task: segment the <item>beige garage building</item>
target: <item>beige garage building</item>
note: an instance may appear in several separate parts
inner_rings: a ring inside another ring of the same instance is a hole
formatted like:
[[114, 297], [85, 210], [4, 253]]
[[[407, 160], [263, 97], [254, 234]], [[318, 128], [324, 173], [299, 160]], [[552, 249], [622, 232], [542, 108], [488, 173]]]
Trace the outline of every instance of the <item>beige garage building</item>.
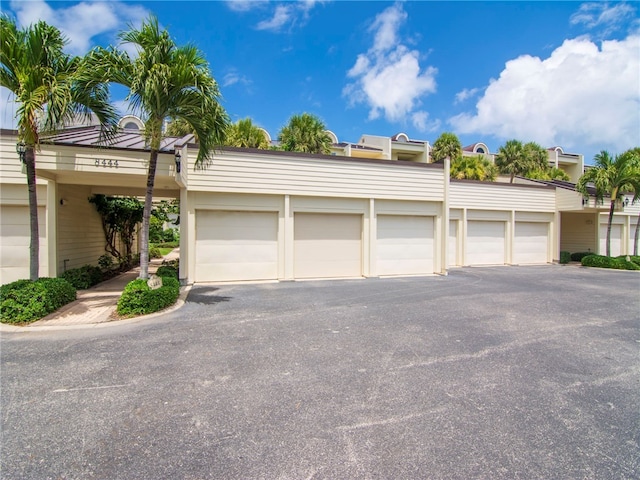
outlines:
[[[424, 163], [428, 143], [391, 142], [389, 149], [404, 148], [403, 154], [387, 158], [359, 158], [336, 155], [311, 155], [277, 151], [225, 148], [217, 152], [206, 169], [193, 168], [198, 147], [187, 137], [166, 139], [159, 157], [154, 194], [160, 198], [180, 198], [180, 276], [183, 282], [265, 281], [446, 274], [447, 269], [462, 266], [546, 264], [558, 260], [560, 251], [603, 251], [606, 232], [606, 207], [584, 199], [567, 185], [551, 185], [519, 179], [517, 184], [449, 180], [448, 163]], [[70, 268], [96, 262], [105, 251], [100, 218], [88, 199], [94, 193], [143, 196], [148, 154], [140, 133], [125, 131], [108, 147], [98, 145], [99, 134], [94, 126], [61, 133], [42, 148], [37, 157], [42, 276], [55, 276]], [[2, 284], [28, 276], [28, 209], [26, 180], [15, 150], [16, 132], [3, 130], [0, 142], [0, 230], [2, 242], [0, 272]], [[612, 233], [612, 253], [630, 253], [633, 246], [633, 229], [640, 205], [629, 204], [616, 211]], [[182, 170], [176, 169], [175, 153], [181, 154]], [[377, 150], [359, 149], [360, 157]]]

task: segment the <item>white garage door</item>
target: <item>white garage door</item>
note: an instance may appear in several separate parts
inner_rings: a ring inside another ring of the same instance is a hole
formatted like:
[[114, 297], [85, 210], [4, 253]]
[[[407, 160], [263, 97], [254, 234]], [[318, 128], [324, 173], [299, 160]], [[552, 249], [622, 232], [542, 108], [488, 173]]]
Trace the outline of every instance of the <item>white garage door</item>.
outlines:
[[513, 256], [513, 262], [517, 264], [539, 264], [548, 262], [548, 239], [549, 223], [523, 222], [516, 222], [515, 227], [515, 240]]
[[235, 281], [277, 279], [278, 245], [277, 240], [278, 216], [277, 212], [253, 212], [209, 211], [199, 210], [196, 214], [196, 281]]
[[505, 263], [505, 222], [493, 221], [469, 221], [467, 225], [466, 262], [469, 265], [501, 265]]
[[458, 257], [457, 253], [458, 248], [458, 244], [457, 240], [458, 236], [458, 220], [450, 220], [449, 224], [448, 251], [448, 266], [450, 267], [458, 265]]
[[[618, 256], [622, 254], [621, 250], [622, 244], [622, 225], [612, 224], [611, 235], [611, 256]], [[600, 226], [600, 255], [606, 255], [606, 240], [608, 224], [603, 222]]]
[[434, 270], [434, 242], [433, 238], [434, 226], [432, 217], [418, 216], [377, 215], [377, 275], [405, 275], [432, 274]]
[[[0, 206], [0, 233], [2, 240], [2, 246], [0, 250], [0, 283], [5, 284], [16, 280], [29, 278], [30, 264], [30, 219], [28, 206]], [[40, 242], [40, 253], [39, 257], [40, 275], [45, 275], [48, 260], [46, 238], [46, 209], [41, 206], [38, 210], [38, 218]]]
[[362, 215], [355, 215], [296, 213], [294, 217], [294, 278], [356, 277], [362, 275]]

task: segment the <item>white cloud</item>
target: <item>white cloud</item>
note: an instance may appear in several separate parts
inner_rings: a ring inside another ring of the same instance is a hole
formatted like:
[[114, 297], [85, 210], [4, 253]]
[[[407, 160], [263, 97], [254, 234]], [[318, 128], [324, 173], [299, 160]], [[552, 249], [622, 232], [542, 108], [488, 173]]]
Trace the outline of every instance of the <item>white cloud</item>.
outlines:
[[389, 121], [400, 121], [409, 117], [417, 127], [421, 125], [426, 128], [426, 112], [417, 112], [422, 97], [436, 91], [435, 76], [438, 70], [433, 67], [420, 68], [420, 53], [416, 50], [411, 50], [400, 42], [398, 30], [407, 17], [401, 4], [395, 4], [378, 15], [368, 30], [374, 33], [373, 46], [365, 53], [358, 55], [355, 64], [346, 74], [354, 81], [343, 88], [343, 95], [349, 99], [351, 106], [362, 102], [370, 107], [369, 118], [374, 120], [382, 115]]
[[85, 54], [93, 45], [93, 38], [104, 33], [115, 33], [126, 28], [130, 24], [137, 26], [148, 16], [148, 11], [142, 7], [115, 1], [111, 2], [90, 1], [82, 2], [66, 8], [51, 8], [44, 0], [26, 1], [12, 1], [11, 6], [20, 25], [26, 26], [42, 20], [59, 28], [69, 40], [68, 51], [73, 54]]
[[252, 10], [256, 8], [261, 8], [267, 4], [267, 0], [229, 0], [225, 2], [230, 10], [238, 12], [244, 12]]
[[585, 38], [567, 40], [546, 59], [524, 55], [508, 62], [497, 80], [492, 80], [477, 103], [475, 114], [464, 113], [449, 119], [452, 126], [461, 134], [490, 134], [503, 139], [518, 138], [525, 141], [532, 140], [545, 145], [558, 145], [579, 149], [589, 145], [597, 149], [606, 148], [619, 151], [638, 145], [640, 128], [640, 37], [633, 35], [623, 40], [603, 41], [600, 46]]
[[274, 32], [279, 32], [283, 30], [285, 26], [303, 25], [309, 18], [311, 10], [318, 4], [324, 3], [318, 0], [303, 0], [301, 1], [289, 2], [277, 5], [271, 18], [261, 21], [256, 25], [256, 29], [261, 30], [268, 30]]
[[222, 82], [223, 87], [231, 86], [237, 84], [241, 84], [246, 86], [252, 83], [246, 76], [242, 75], [235, 69], [231, 69], [229, 72], [224, 75]]
[[466, 88], [461, 91], [455, 94], [455, 104], [461, 103], [465, 101], [470, 98], [474, 97], [480, 90], [479, 88], [466, 89]]
[[436, 131], [440, 128], [441, 122], [438, 120], [429, 120], [429, 114], [425, 111], [418, 111], [411, 114], [411, 119], [414, 126], [418, 131], [423, 132], [432, 132]]
[[278, 31], [285, 25], [289, 22], [292, 17], [292, 13], [295, 8], [291, 5], [278, 5], [271, 19], [262, 21], [257, 24], [256, 28], [259, 30], [265, 30]]
[[16, 115], [17, 105], [15, 101], [15, 97], [6, 87], [0, 87], [0, 128], [11, 129], [17, 129]]
[[630, 5], [626, 3], [616, 3], [612, 6], [607, 2], [589, 2], [581, 5], [578, 10], [569, 18], [572, 25], [582, 24], [589, 28], [604, 27], [609, 31], [617, 29], [620, 24], [628, 18], [633, 18], [635, 15], [635, 9]]

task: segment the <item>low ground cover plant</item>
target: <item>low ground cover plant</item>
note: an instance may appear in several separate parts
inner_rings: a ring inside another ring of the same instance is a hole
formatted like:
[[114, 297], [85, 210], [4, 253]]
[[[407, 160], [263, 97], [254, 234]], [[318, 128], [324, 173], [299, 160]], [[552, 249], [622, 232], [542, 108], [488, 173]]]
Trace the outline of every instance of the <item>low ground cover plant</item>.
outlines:
[[162, 287], [155, 289], [150, 288], [147, 281], [143, 279], [138, 279], [131, 282], [126, 286], [124, 291], [118, 302], [117, 309], [118, 314], [125, 317], [148, 314], [161, 310], [175, 303], [178, 299], [180, 286], [175, 269], [168, 267], [160, 267], [159, 270], [165, 268], [161, 271]]
[[81, 267], [68, 270], [62, 273], [60, 278], [63, 278], [73, 285], [77, 289], [87, 289], [99, 283], [104, 280], [103, 270], [99, 267], [91, 265], [85, 265]]
[[76, 299], [76, 290], [73, 285], [63, 278], [40, 278], [36, 281], [26, 280], [20, 280], [0, 286], [0, 322], [5, 323], [27, 323], [35, 321], [43, 317]]
[[[593, 255], [588, 255], [582, 258], [581, 263], [583, 266], [592, 267], [607, 268], [625, 270], [640, 270], [640, 264], [630, 260], [627, 260], [627, 256], [611, 257], [591, 254]], [[636, 259], [639, 257], [632, 257]]]

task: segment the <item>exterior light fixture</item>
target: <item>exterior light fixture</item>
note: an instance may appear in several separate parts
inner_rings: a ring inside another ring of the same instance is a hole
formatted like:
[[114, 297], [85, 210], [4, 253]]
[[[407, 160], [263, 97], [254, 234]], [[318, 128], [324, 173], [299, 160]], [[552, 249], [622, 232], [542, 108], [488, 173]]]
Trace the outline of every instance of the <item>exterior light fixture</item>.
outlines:
[[21, 141], [22, 142], [17, 143], [16, 146], [16, 152], [18, 153], [20, 161], [24, 164], [25, 162], [26, 147], [25, 143]]
[[624, 207], [627, 207], [629, 204], [629, 199], [627, 198], [625, 198], [622, 203]]
[[175, 154], [175, 160], [176, 172], [179, 173], [181, 172], [181, 155], [180, 151], [176, 151]]

